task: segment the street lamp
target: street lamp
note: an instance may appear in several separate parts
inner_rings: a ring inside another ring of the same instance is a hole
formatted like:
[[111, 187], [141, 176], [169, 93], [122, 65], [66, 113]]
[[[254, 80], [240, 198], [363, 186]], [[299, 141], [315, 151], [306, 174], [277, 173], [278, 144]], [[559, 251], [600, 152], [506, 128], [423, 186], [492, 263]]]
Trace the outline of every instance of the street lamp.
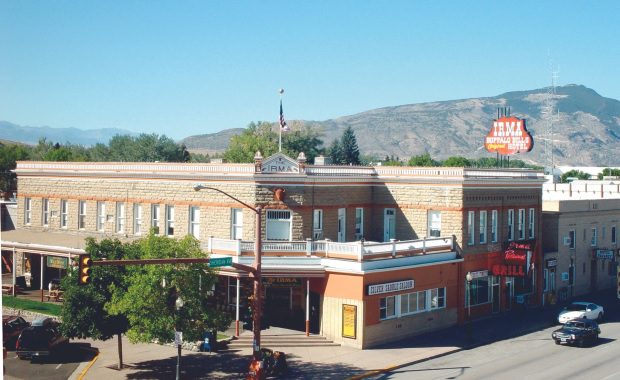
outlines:
[[181, 359], [182, 339], [182, 332], [178, 331], [180, 328], [180, 314], [181, 308], [185, 305], [183, 300], [179, 295], [175, 301], [176, 316], [177, 318], [175, 337], [175, 342], [177, 345], [177, 357], [176, 376], [176, 380], [180, 380], [180, 363]]
[[[255, 212], [255, 233], [254, 256], [254, 269], [252, 273], [254, 278], [253, 309], [253, 359], [257, 361], [261, 360], [260, 348], [261, 336], [261, 328], [260, 324], [262, 311], [262, 285], [261, 281], [262, 239], [261, 231], [262, 215], [262, 206], [254, 207], [217, 188], [197, 184], [192, 188], [196, 191], [205, 190], [212, 190], [222, 194], [251, 210]], [[237, 331], [239, 322], [237, 320]]]
[[471, 272], [467, 272], [466, 277], [466, 281], [467, 295], [466, 293], [467, 307], [467, 341], [470, 342], [472, 337], [471, 314], [471, 283], [473, 279]]

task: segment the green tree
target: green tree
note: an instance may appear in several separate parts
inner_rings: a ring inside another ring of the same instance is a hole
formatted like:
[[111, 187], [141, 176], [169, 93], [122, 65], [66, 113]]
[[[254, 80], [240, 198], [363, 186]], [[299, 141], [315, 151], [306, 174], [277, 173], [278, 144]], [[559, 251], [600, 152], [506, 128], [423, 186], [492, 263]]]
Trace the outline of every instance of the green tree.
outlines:
[[[113, 292], [112, 300], [105, 309], [112, 315], [125, 315], [131, 324], [126, 336], [133, 342], [170, 341], [174, 340], [174, 330], [182, 331], [185, 340], [194, 341], [203, 339], [205, 331], [216, 329], [224, 331], [232, 321], [232, 316], [207, 304], [208, 299], [206, 291], [211, 289], [218, 276], [206, 263], [182, 265], [169, 264], [157, 265], [132, 266], [127, 268], [126, 287]], [[142, 259], [185, 257], [199, 258], [208, 256], [200, 249], [200, 243], [189, 235], [180, 240], [155, 235], [151, 232], [146, 238], [132, 243]], [[184, 300], [184, 305], [178, 312], [174, 306], [174, 302], [178, 296]]]
[[[76, 275], [71, 273], [62, 280], [61, 285], [64, 290], [64, 301], [61, 307], [61, 317], [63, 322], [59, 327], [64, 336], [71, 338], [91, 338], [97, 340], [107, 340], [116, 335], [118, 339], [119, 351], [119, 368], [122, 368], [121, 335], [126, 332], [129, 326], [127, 318], [122, 314], [111, 314], [106, 311], [106, 306], [111, 300], [113, 291], [118, 292], [126, 288], [125, 279], [126, 268], [111, 266], [94, 266], [91, 273], [92, 282], [87, 285], [78, 286]], [[92, 238], [86, 238], [86, 250], [93, 260], [111, 259], [110, 260], [127, 258], [131, 255], [130, 250], [131, 246], [123, 243], [116, 239], [105, 239], [98, 243]]]
[[294, 130], [282, 134], [282, 145], [284, 153], [295, 159], [301, 151], [305, 154], [307, 162], [312, 163], [318, 155], [324, 154], [324, 149], [322, 148], [323, 142], [320, 138], [319, 134], [316, 130], [309, 127], [305, 127], [303, 128]]
[[352, 128], [349, 125], [345, 130], [340, 140], [340, 145], [344, 162], [342, 164], [360, 165], [360, 154], [357, 142], [356, 137]]
[[620, 169], [605, 168], [602, 172], [597, 175], [598, 180], [602, 180], [604, 176], [611, 176], [620, 177]]
[[471, 166], [470, 162], [467, 158], [460, 156], [453, 156], [446, 159], [443, 163], [443, 165], [449, 167], [469, 167]]
[[590, 179], [590, 175], [589, 174], [579, 170], [574, 169], [562, 174], [561, 179], [561, 183], [565, 183], [570, 182], [568, 178], [576, 178], [579, 180], [586, 180]]
[[227, 162], [238, 163], [250, 163], [254, 162], [254, 157], [257, 151], [260, 151], [263, 157], [269, 157], [278, 151], [278, 134], [272, 130], [271, 124], [264, 122], [260, 122], [256, 123], [252, 122], [248, 126], [240, 135], [233, 136], [227, 149], [222, 156]]
[[0, 143], [0, 191], [7, 191], [11, 192], [16, 190], [16, 184], [15, 182], [16, 178], [15, 174], [10, 171], [15, 169], [17, 161], [29, 159], [31, 149], [26, 146], [19, 144], [4, 144]]
[[411, 157], [409, 161], [408, 162], [408, 166], [419, 166], [426, 167], [439, 166], [438, 162], [432, 159], [429, 153], [424, 153], [424, 154]]
[[343, 151], [342, 146], [340, 142], [340, 139], [336, 138], [332, 142], [328, 150], [329, 157], [330, 157], [333, 164], [337, 165], [341, 165], [345, 164], [345, 160]]

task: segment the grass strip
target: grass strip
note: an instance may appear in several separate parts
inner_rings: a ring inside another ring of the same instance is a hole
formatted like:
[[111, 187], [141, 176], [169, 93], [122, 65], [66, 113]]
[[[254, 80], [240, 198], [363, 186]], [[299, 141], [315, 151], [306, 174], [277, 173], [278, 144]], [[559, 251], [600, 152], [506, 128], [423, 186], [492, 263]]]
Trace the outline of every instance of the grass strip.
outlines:
[[2, 295], [2, 302], [3, 306], [9, 307], [17, 309], [25, 310], [48, 315], [59, 316], [60, 314], [60, 306], [58, 305], [25, 299], [15, 297]]

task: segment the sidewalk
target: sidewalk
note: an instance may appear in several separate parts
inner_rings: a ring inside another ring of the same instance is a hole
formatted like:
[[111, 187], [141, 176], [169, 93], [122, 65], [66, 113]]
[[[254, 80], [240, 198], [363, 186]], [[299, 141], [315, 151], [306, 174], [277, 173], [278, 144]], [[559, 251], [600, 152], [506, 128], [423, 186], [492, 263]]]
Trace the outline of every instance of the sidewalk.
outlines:
[[[367, 350], [361, 350], [345, 347], [292, 347], [281, 350], [286, 352], [290, 370], [289, 379], [335, 379], [360, 378], [381, 372], [388, 368], [395, 368], [462, 350], [548, 328], [554, 325], [559, 306], [514, 311], [510, 313], [501, 314], [472, 322], [470, 331], [467, 326], [457, 326]], [[153, 344], [131, 344], [124, 338], [123, 343], [124, 360], [127, 367], [121, 371], [114, 369], [118, 362], [117, 343], [115, 339], [105, 342], [86, 341], [100, 350], [99, 356], [86, 373], [85, 379], [174, 379], [176, 368], [176, 347]], [[243, 379], [251, 357], [250, 347], [237, 350], [211, 354], [182, 351], [181, 379]], [[581, 298], [604, 305], [608, 316], [617, 303], [614, 289]], [[278, 329], [269, 329], [262, 332], [264, 336], [278, 333]], [[74, 373], [73, 379], [85, 368], [85, 364]]]

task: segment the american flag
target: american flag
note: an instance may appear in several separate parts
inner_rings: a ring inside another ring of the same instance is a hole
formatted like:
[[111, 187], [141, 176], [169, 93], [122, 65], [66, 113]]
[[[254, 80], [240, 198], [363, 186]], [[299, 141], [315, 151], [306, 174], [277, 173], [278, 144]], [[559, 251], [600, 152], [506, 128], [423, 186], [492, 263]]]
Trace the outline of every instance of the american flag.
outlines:
[[286, 122], [285, 121], [283, 113], [282, 101], [281, 99], [280, 106], [280, 119], [279, 119], [281, 130], [282, 131], [286, 132], [290, 130]]

